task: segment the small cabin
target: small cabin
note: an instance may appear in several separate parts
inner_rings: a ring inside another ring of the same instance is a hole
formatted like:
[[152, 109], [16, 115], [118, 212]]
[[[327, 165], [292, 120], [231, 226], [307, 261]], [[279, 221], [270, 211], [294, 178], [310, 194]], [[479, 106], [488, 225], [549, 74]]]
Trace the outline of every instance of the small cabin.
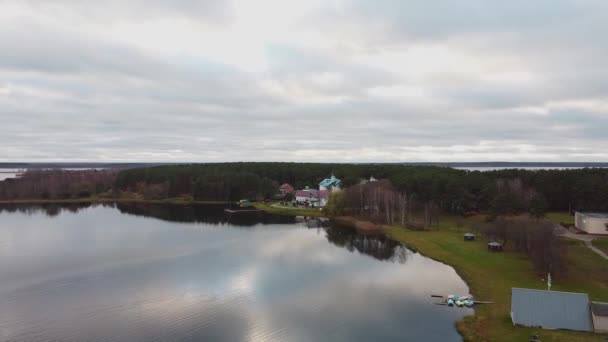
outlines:
[[593, 213], [575, 212], [575, 224], [576, 228], [586, 233], [591, 234], [604, 235], [608, 235], [608, 213]]
[[283, 196], [294, 193], [295, 189], [293, 186], [288, 183], [283, 183], [278, 189], [279, 194]]
[[558, 329], [589, 332], [593, 331], [593, 324], [590, 312], [590, 302], [587, 294], [583, 293], [577, 293], [518, 288], [512, 288], [511, 299], [511, 318], [514, 325], [546, 329]]
[[475, 235], [471, 233], [468, 233], [464, 234], [464, 240], [467, 241], [474, 241], [475, 239]]
[[493, 241], [495, 242], [492, 242], [488, 243], [488, 249], [489, 251], [498, 252], [503, 251], [503, 246], [501, 243], [497, 242]]

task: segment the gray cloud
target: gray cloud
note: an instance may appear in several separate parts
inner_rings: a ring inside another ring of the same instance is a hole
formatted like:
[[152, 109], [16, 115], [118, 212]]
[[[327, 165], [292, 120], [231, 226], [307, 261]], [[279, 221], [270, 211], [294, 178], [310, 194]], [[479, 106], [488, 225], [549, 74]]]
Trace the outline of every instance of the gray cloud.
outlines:
[[298, 2], [281, 9], [263, 1], [246, 9], [247, 3], [205, 1], [153, 2], [134, 0], [90, 4], [73, 1], [5, 1], [0, 1], [0, 86], [0, 160], [212, 161], [249, 160], [329, 161], [518, 160], [608, 161], [604, 128], [608, 126], [608, 65], [608, 42], [598, 38], [608, 27], [603, 15], [608, 7], [603, 1], [550, 1], [490, 3], [485, 1], [467, 1], [456, 4], [429, 1], [340, 1], [331, 6], [321, 3], [301, 9]]

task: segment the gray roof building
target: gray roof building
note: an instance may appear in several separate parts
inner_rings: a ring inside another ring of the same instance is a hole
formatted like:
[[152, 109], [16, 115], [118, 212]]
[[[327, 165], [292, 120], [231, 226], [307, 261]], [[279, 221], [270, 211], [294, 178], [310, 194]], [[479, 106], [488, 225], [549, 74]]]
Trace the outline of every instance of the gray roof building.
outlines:
[[580, 331], [593, 331], [593, 326], [590, 309], [590, 302], [587, 294], [566, 292], [538, 290], [532, 289], [512, 288], [511, 311], [511, 317], [514, 324], [531, 327], [539, 327], [547, 329], [560, 329]]

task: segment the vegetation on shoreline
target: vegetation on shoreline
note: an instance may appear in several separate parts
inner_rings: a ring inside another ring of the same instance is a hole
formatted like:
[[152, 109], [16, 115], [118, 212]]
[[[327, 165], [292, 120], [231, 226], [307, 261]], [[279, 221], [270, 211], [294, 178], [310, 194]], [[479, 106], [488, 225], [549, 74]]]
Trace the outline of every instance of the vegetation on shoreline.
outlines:
[[[508, 249], [501, 253], [491, 253], [487, 251], [486, 242], [481, 238], [473, 242], [464, 242], [463, 233], [471, 230], [472, 226], [486, 221], [484, 214], [466, 218], [455, 216], [444, 216], [432, 231], [417, 231], [408, 229], [398, 225], [384, 226], [383, 232], [389, 237], [428, 257], [453, 266], [460, 275], [468, 284], [472, 293], [479, 299], [495, 301], [495, 304], [481, 305], [476, 308], [476, 314], [456, 323], [457, 328], [466, 341], [502, 341], [527, 340], [536, 333], [545, 341], [602, 341], [605, 336], [600, 334], [518, 327], [513, 326], [509, 315], [511, 287], [546, 289], [546, 274], [539, 274], [528, 256]], [[552, 290], [589, 293], [591, 300], [608, 301], [608, 264], [579, 241], [564, 239], [559, 242], [564, 255], [567, 272], [554, 277]], [[284, 209], [279, 213], [289, 215], [303, 214], [307, 210], [311, 214], [321, 214], [317, 209]], [[269, 204], [257, 203], [258, 208], [277, 213], [279, 209]], [[566, 213], [552, 213], [550, 218], [562, 220], [571, 216]]]
[[[487, 251], [486, 241], [480, 240], [469, 242], [463, 241], [463, 228], [457, 228], [453, 218], [447, 218], [440, 229], [431, 231], [412, 231], [399, 226], [387, 226], [384, 232], [390, 237], [405, 244], [426, 256], [453, 266], [469, 285], [472, 293], [479, 299], [495, 301], [495, 304], [481, 305], [476, 308], [476, 314], [458, 322], [457, 327], [466, 341], [524, 341], [534, 334], [539, 334], [543, 341], [601, 341], [603, 337], [597, 334], [527, 328], [513, 326], [509, 317], [510, 307], [510, 291], [512, 287], [536, 288], [541, 289], [546, 288], [545, 276], [538, 274], [529, 259], [524, 255], [508, 251], [501, 253], [491, 253]], [[608, 301], [608, 264], [583, 245], [581, 241], [565, 240], [561, 242], [566, 251], [566, 263], [570, 266], [567, 273], [553, 280], [553, 290], [571, 291], [588, 293], [592, 300]], [[479, 218], [469, 218], [464, 226], [471, 226]]]
[[[273, 197], [279, 183], [288, 182], [300, 188], [306, 185], [314, 186], [322, 179], [333, 173], [342, 178], [345, 191], [332, 195], [326, 209], [297, 208], [262, 202], [252, 203], [255, 207], [274, 214], [300, 216], [347, 216], [385, 225], [384, 231], [390, 238], [400, 241], [427, 256], [453, 266], [469, 284], [473, 295], [484, 300], [493, 300], [495, 304], [479, 306], [475, 314], [458, 323], [458, 329], [467, 341], [501, 341], [526, 340], [536, 332], [546, 341], [601, 341], [601, 335], [514, 327], [509, 316], [511, 287], [545, 288], [544, 273], [540, 275], [527, 254], [513, 252], [510, 245], [504, 253], [488, 253], [484, 241], [464, 242], [461, 234], [486, 218], [478, 212], [489, 213], [493, 218], [526, 213], [540, 222], [544, 217], [552, 223], [574, 224], [570, 210], [608, 210], [608, 169], [552, 170], [505, 170], [482, 172], [457, 170], [449, 168], [392, 164], [314, 164], [292, 163], [223, 163], [218, 164], [173, 165], [108, 172], [55, 170], [28, 172], [23, 178], [0, 182], [0, 204], [136, 203], [173, 204], [179, 205], [232, 203], [241, 199], [259, 200]], [[589, 293], [592, 300], [608, 301], [608, 264], [579, 241], [557, 240], [566, 272], [555, 275], [553, 289]], [[516, 237], [517, 230], [505, 230], [502, 238], [528, 246], [530, 229]], [[600, 249], [608, 250], [608, 240], [597, 240], [592, 243]], [[365, 184], [360, 181], [372, 176], [381, 180]]]
[[326, 216], [323, 210], [321, 210], [318, 208], [306, 208], [292, 207], [280, 206], [275, 203], [275, 204], [259, 202], [253, 202], [252, 205], [257, 208], [273, 214], [293, 216], [319, 217]]
[[314, 188], [323, 179], [333, 173], [341, 179], [344, 187], [351, 187], [372, 176], [388, 182], [386, 188], [394, 191], [395, 198], [404, 197], [399, 201], [390, 199], [389, 204], [407, 202], [408, 210], [423, 209], [433, 216], [441, 211], [453, 214], [493, 210], [526, 211], [534, 212], [540, 204], [543, 211], [608, 210], [608, 169], [538, 170], [502, 170], [482, 172], [460, 170], [446, 167], [424, 166], [412, 166], [397, 164], [332, 164], [310, 163], [262, 163], [219, 163], [158, 166], [119, 170], [29, 170], [20, 178], [0, 181], [0, 200], [30, 199], [67, 199], [93, 197], [120, 198], [132, 196], [149, 200], [183, 197], [201, 201], [237, 201], [241, 199], [260, 200], [274, 197], [279, 184], [289, 183], [300, 189], [307, 185]]

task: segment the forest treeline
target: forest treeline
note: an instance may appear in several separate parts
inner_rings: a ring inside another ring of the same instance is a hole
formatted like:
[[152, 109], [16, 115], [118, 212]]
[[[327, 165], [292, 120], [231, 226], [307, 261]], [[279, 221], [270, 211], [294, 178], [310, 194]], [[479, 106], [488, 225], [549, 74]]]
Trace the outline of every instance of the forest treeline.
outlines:
[[[560, 170], [527, 170], [467, 171], [444, 167], [424, 166], [406, 166], [398, 164], [335, 164], [313, 163], [230, 163], [174, 165], [117, 170], [99, 170], [77, 171], [49, 170], [27, 171], [22, 178], [0, 181], [0, 199], [41, 198], [55, 199], [99, 196], [114, 197], [137, 196], [149, 199], [188, 197], [198, 200], [231, 201], [243, 199], [260, 199], [273, 197], [279, 184], [289, 183], [300, 189], [306, 186], [316, 188], [319, 182], [333, 173], [343, 181], [343, 186], [357, 192], [359, 201], [350, 200], [350, 205], [358, 204], [361, 211], [373, 211], [391, 220], [400, 220], [404, 213], [423, 210], [432, 218], [433, 211], [443, 211], [462, 214], [473, 211], [496, 210], [498, 214], [528, 210], [538, 207], [545, 210], [564, 211], [573, 210], [608, 211], [608, 169], [597, 168]], [[365, 189], [359, 182], [372, 176], [384, 181], [374, 185], [386, 199], [380, 204], [362, 204], [361, 195], [378, 196], [373, 189]]]
[[73, 170], [51, 169], [35, 169], [26, 171], [20, 178], [10, 178], [0, 182], [0, 200], [31, 199], [46, 199], [50, 200], [57, 199], [84, 198], [96, 196], [106, 193], [111, 196], [108, 192], [113, 188], [119, 170], [115, 169], [95, 170]]

